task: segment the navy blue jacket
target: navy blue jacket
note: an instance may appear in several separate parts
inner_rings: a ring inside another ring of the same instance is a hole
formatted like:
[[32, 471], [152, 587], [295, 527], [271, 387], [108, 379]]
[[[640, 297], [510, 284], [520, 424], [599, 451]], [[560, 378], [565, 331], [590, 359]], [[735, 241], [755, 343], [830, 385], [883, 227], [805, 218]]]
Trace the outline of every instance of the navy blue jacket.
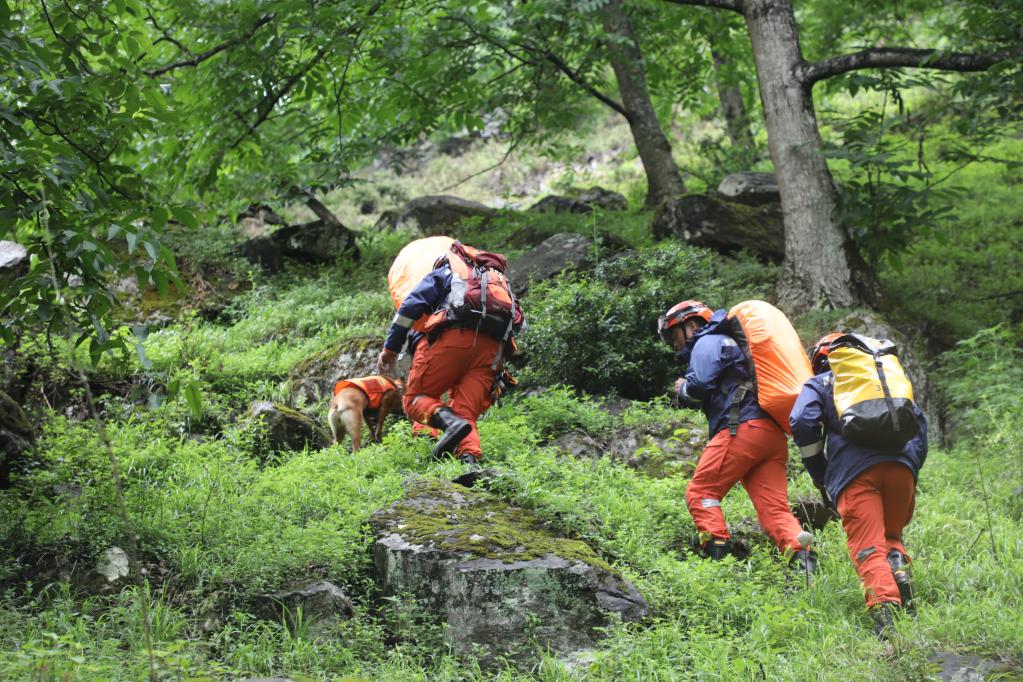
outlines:
[[384, 344], [386, 348], [396, 353], [400, 352], [407, 337], [409, 353], [413, 352], [416, 344], [423, 334], [419, 332], [410, 330], [411, 325], [423, 315], [435, 312], [443, 305], [451, 289], [452, 273], [449, 262], [444, 264], [428, 273], [412, 291], [404, 299], [393, 320]]
[[[702, 409], [708, 420], [709, 434], [712, 438], [722, 430], [727, 428], [733, 394], [740, 385], [751, 378], [746, 358], [735, 340], [718, 331], [728, 312], [722, 309], [715, 312], [708, 324], [699, 330], [679, 354], [679, 359], [688, 364], [685, 380], [679, 392], [679, 399], [690, 407]], [[770, 418], [759, 406], [755, 394], [749, 392], [740, 403], [739, 421]]]
[[838, 496], [855, 478], [869, 467], [882, 462], [899, 462], [908, 467], [916, 478], [926, 458], [928, 448], [926, 419], [917, 407], [916, 411], [920, 433], [899, 450], [884, 450], [851, 443], [842, 436], [832, 388], [834, 379], [832, 372], [828, 371], [806, 380], [790, 416], [790, 423], [795, 442], [800, 448], [805, 466], [818, 487], [826, 487], [829, 497], [837, 502]]

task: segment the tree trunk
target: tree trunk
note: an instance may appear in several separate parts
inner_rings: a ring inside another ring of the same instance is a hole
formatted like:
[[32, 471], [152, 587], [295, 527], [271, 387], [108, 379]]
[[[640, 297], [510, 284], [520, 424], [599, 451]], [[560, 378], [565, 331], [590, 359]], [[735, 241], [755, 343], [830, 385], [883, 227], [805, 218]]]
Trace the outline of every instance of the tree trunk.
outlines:
[[730, 76], [730, 63], [728, 58], [713, 46], [713, 38], [712, 42], [711, 51], [721, 110], [726, 122], [726, 130], [733, 147], [741, 149], [753, 149], [753, 144], [748, 115], [740, 88]]
[[673, 158], [671, 146], [655, 113], [646, 82], [642, 56], [630, 22], [622, 7], [622, 0], [611, 0], [603, 9], [603, 21], [605, 30], [608, 35], [608, 50], [629, 125], [640, 157], [644, 167], [648, 185], [645, 208], [654, 208], [666, 200], [678, 197], [686, 192], [682, 178]]
[[758, 73], [759, 89], [764, 110], [770, 150], [780, 191], [785, 227], [785, 263], [779, 290], [779, 300], [789, 311], [853, 306], [857, 303], [850, 260], [846, 252], [845, 235], [836, 217], [837, 197], [832, 177], [822, 154], [822, 144], [815, 116], [810, 88], [798, 78], [797, 69], [803, 62], [794, 14], [789, 0], [744, 0], [743, 7]]

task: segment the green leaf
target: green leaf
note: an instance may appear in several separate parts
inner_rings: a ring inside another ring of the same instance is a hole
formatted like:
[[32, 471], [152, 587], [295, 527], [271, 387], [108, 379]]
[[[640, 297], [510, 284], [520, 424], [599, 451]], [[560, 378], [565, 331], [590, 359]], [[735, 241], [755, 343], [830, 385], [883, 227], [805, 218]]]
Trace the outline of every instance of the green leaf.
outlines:
[[203, 411], [202, 396], [197, 384], [195, 383], [188, 383], [184, 389], [184, 396], [187, 404], [193, 416], [196, 420], [201, 419]]
[[171, 207], [171, 211], [177, 221], [192, 229], [196, 229], [198, 226], [198, 221], [196, 217], [192, 212], [185, 208], [180, 206]]
[[137, 243], [138, 239], [138, 233], [129, 230], [126, 234], [126, 238], [128, 250], [129, 254], [133, 252]]
[[151, 220], [152, 224], [152, 227], [157, 230], [161, 229], [166, 223], [170, 215], [167, 209], [161, 206], [153, 207]]

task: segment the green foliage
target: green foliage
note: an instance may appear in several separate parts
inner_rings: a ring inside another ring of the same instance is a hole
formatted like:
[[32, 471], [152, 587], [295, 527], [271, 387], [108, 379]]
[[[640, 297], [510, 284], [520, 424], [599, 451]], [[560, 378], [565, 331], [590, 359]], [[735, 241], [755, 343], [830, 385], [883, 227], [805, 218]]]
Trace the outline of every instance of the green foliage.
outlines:
[[133, 276], [143, 288], [151, 283], [165, 296], [171, 283], [180, 287], [173, 254], [159, 242], [159, 235], [170, 219], [196, 227], [193, 213], [150, 182], [138, 168], [134, 154], [141, 140], [161, 126], [175, 121], [159, 83], [145, 78], [136, 63], [149, 39], [142, 18], [107, 3], [87, 2], [76, 10], [70, 6], [4, 2], [0, 25], [0, 142], [0, 205], [0, 237], [22, 241], [30, 254], [29, 266], [0, 293], [0, 339], [11, 345], [23, 334], [43, 330], [49, 335], [74, 337], [78, 345], [86, 342], [94, 365], [105, 352], [118, 351], [124, 356], [134, 347], [112, 331], [111, 313], [117, 301], [111, 286], [114, 277]]
[[526, 302], [529, 326], [522, 342], [529, 355], [528, 371], [534, 379], [545, 384], [564, 383], [591, 393], [615, 392], [628, 398], [648, 398], [665, 392], [672, 380], [670, 351], [656, 335], [656, 318], [677, 301], [698, 297], [713, 307], [724, 307], [746, 299], [767, 297], [773, 282], [774, 270], [755, 265], [749, 260], [728, 261], [701, 249], [671, 244], [642, 249], [601, 263], [593, 272], [567, 276], [535, 287]]

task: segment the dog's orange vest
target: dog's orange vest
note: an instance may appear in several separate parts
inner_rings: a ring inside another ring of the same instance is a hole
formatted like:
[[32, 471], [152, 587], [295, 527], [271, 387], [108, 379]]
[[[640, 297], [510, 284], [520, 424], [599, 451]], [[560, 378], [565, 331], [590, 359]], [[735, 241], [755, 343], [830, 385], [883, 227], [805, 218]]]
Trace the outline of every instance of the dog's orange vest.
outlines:
[[335, 384], [334, 391], [335, 396], [342, 390], [350, 386], [357, 388], [363, 392], [369, 399], [369, 403], [366, 409], [379, 409], [383, 396], [388, 390], [397, 390], [396, 384], [389, 378], [377, 375], [372, 376], [343, 380]]

